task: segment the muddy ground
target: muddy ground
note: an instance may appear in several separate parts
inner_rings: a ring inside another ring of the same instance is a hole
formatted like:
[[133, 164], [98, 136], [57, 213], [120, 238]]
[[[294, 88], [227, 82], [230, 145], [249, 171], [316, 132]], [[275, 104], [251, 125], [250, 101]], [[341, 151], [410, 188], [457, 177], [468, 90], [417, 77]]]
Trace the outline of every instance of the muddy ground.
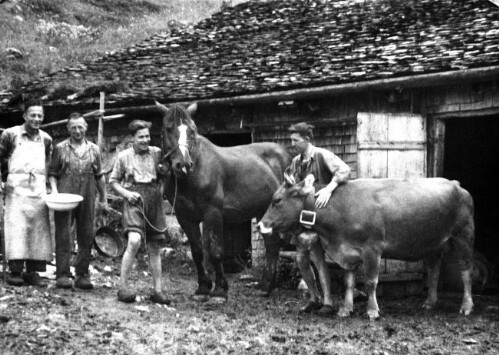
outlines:
[[[458, 315], [461, 295], [447, 294], [442, 298], [440, 307], [432, 311], [424, 311], [419, 308], [424, 296], [400, 299], [383, 297], [379, 299], [382, 316], [378, 321], [370, 321], [363, 316], [366, 302], [356, 302], [354, 315], [347, 319], [298, 314], [298, 308], [307, 301], [301, 291], [278, 289], [266, 298], [253, 286], [251, 269], [230, 276], [230, 298], [225, 304], [217, 305], [196, 302], [190, 298], [196, 287], [196, 277], [191, 263], [166, 260], [165, 265], [165, 287], [175, 303], [170, 307], [153, 304], [148, 299], [151, 281], [145, 262], [139, 259], [133, 277], [139, 296], [138, 303], [124, 304], [117, 301], [116, 292], [120, 264], [118, 260], [97, 258], [93, 263], [93, 280], [96, 288], [92, 291], [54, 289], [54, 280], [47, 289], [31, 287], [12, 287], [0, 280], [0, 354], [247, 354], [499, 354], [499, 296], [475, 296], [475, 309], [473, 314], [466, 318]], [[338, 308], [339, 296], [335, 300]]]

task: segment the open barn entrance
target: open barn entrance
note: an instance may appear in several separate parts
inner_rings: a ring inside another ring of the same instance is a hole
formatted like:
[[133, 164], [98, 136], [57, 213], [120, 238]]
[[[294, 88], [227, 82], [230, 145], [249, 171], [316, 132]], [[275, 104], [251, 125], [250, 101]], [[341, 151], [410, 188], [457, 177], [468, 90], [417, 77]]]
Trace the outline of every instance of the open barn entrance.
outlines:
[[[248, 221], [240, 223], [224, 224], [224, 270], [228, 273], [236, 273], [251, 265], [251, 252], [252, 248], [251, 241], [251, 221]], [[238, 133], [227, 133], [213, 133], [204, 136], [213, 143], [222, 147], [228, 147], [252, 143], [252, 138], [250, 132]]]
[[497, 276], [499, 264], [499, 186], [497, 174], [499, 170], [499, 115], [490, 117], [460, 118], [448, 119], [445, 124], [444, 170], [443, 174], [445, 178], [458, 180], [464, 188], [472, 194], [475, 206], [475, 224], [476, 228], [475, 245], [475, 251], [479, 253], [478, 257], [484, 257], [486, 266], [490, 271], [490, 280], [486, 287], [493, 287], [497, 293]]

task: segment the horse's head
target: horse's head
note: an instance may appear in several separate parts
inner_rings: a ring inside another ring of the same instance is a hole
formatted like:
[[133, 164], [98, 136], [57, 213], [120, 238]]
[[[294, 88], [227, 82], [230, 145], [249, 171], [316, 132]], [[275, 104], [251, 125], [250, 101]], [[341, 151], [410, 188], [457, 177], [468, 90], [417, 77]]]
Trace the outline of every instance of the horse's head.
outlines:
[[180, 178], [186, 176], [189, 171], [192, 167], [193, 163], [191, 155], [197, 134], [197, 129], [195, 124], [191, 117], [195, 112], [197, 108], [197, 104], [190, 105], [187, 109], [178, 104], [174, 104], [169, 108], [157, 102], [155, 103], [163, 117], [163, 123], [161, 135], [162, 141], [162, 147], [164, 156], [163, 159], [168, 161], [172, 167], [176, 177]]

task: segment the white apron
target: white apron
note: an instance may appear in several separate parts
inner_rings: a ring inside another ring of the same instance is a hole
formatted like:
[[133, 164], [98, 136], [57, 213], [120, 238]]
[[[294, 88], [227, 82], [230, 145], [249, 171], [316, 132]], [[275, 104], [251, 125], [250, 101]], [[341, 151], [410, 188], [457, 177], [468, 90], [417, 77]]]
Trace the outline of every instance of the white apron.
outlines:
[[48, 208], [42, 198], [46, 193], [45, 156], [45, 148], [41, 134], [35, 142], [20, 134], [17, 137], [16, 146], [9, 160], [9, 172], [5, 188], [6, 192], [5, 213], [4, 219], [5, 223], [5, 237], [6, 259], [11, 260], [27, 260], [50, 261], [52, 257], [52, 242], [50, 233]]

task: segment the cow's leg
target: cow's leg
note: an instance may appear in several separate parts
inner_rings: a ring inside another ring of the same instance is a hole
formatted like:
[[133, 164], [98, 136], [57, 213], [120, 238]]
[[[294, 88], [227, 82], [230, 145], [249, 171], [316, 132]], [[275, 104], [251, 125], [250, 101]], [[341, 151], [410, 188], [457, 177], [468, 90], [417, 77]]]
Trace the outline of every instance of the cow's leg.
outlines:
[[210, 296], [221, 301], [227, 300], [228, 296], [228, 283], [225, 277], [223, 266], [223, 221], [222, 216], [219, 210], [214, 208], [204, 215], [203, 226], [202, 237], [205, 247], [208, 252], [211, 264], [212, 264], [215, 272], [215, 288], [211, 291]]
[[460, 313], [466, 316], [470, 314], [473, 308], [472, 291], [472, 282], [471, 277], [473, 265], [473, 252], [474, 230], [474, 226], [471, 222], [467, 227], [462, 230], [460, 235], [452, 239], [453, 244], [457, 253], [458, 260], [463, 286], [463, 298], [460, 310]]
[[355, 287], [355, 276], [353, 271], [347, 270], [346, 269], [344, 277], [344, 282], [346, 290], [345, 291], [344, 302], [338, 311], [338, 317], [346, 317], [350, 316], [351, 312], [353, 312], [354, 297]]
[[436, 304], [438, 300], [438, 296], [437, 293], [441, 262], [442, 257], [441, 252], [437, 252], [430, 257], [426, 259], [427, 271], [428, 276], [427, 282], [428, 290], [428, 294], [426, 299], [422, 306], [423, 309], [429, 310], [433, 308]]
[[308, 304], [300, 309], [300, 312], [309, 312], [313, 311], [318, 310], [322, 307], [322, 301], [317, 287], [313, 269], [310, 262], [311, 261], [309, 248], [302, 245], [297, 245], [297, 262], [301, 275], [307, 286], [310, 293], [310, 300]]
[[278, 260], [279, 256], [280, 244], [280, 236], [276, 233], [271, 233], [273, 234], [263, 236], [265, 248], [265, 265], [258, 287], [264, 291], [268, 294], [276, 287], [276, 281]]
[[380, 253], [373, 251], [366, 251], [364, 254], [365, 279], [365, 286], [367, 294], [368, 294], [367, 311], [366, 313], [371, 320], [379, 318], [379, 308], [377, 303], [376, 294], [376, 290], [378, 282], [379, 272], [379, 266], [381, 257]]
[[333, 313], [332, 301], [331, 288], [331, 280], [328, 267], [325, 258], [325, 254], [324, 250], [320, 241], [318, 241], [311, 247], [311, 259], [318, 271], [320, 281], [324, 296], [323, 306], [318, 313], [324, 316], [332, 315]]
[[207, 296], [210, 294], [212, 287], [212, 281], [208, 276], [205, 268], [203, 248], [199, 224], [177, 213], [177, 218], [180, 225], [188, 238], [193, 259], [196, 266], [198, 278], [198, 288], [195, 292], [195, 296]]

